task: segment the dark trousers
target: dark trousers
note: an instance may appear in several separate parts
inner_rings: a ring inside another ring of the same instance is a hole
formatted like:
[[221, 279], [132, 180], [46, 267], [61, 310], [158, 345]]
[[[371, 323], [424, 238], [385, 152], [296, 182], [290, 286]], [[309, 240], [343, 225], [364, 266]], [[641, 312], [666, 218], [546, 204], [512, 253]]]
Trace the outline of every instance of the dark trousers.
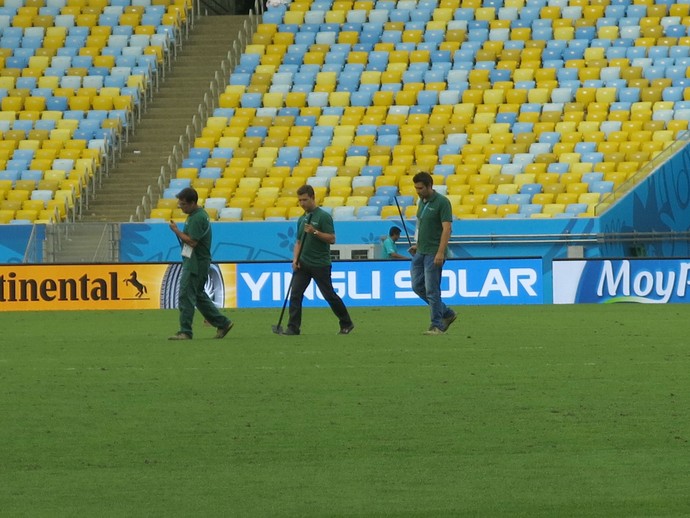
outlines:
[[352, 321], [345, 305], [333, 288], [331, 277], [331, 266], [314, 267], [301, 264], [299, 268], [293, 272], [292, 289], [290, 297], [289, 316], [288, 328], [297, 333], [300, 331], [302, 315], [302, 304], [304, 293], [312, 279], [313, 279], [324, 298], [338, 319], [341, 329], [352, 325]]
[[199, 274], [192, 274], [188, 270], [184, 269], [181, 276], [178, 301], [180, 314], [180, 331], [193, 337], [192, 325], [195, 308], [200, 312], [211, 325], [217, 328], [225, 327], [230, 322], [228, 318], [221, 313], [207, 294], [204, 288], [208, 278], [208, 268], [201, 265]]

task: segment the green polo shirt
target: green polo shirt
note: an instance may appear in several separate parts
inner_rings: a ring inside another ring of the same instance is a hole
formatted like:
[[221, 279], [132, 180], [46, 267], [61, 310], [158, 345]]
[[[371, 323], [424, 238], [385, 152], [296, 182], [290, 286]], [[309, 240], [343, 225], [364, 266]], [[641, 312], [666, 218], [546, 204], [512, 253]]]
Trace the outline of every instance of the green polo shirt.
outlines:
[[198, 242], [190, 258], [183, 258], [183, 268], [187, 269], [192, 273], [198, 273], [199, 269], [198, 266], [202, 263], [210, 263], [211, 257], [211, 253], [210, 249], [212, 240], [211, 227], [209, 217], [205, 210], [199, 207], [193, 212], [189, 214], [185, 222], [183, 232], [188, 235], [192, 239]]
[[448, 199], [434, 191], [430, 199], [426, 202], [420, 199], [418, 204], [417, 217], [417, 227], [418, 231], [417, 240], [417, 252], [423, 254], [436, 254], [438, 250], [443, 229], [442, 222], [452, 222], [452, 208]]
[[302, 246], [300, 258], [300, 262], [306, 265], [318, 267], [323, 266], [328, 266], [331, 264], [330, 245], [316, 236], [304, 234], [304, 228], [307, 218], [311, 216], [309, 221], [314, 228], [320, 232], [334, 234], [334, 228], [333, 219], [328, 213], [317, 207], [315, 210], [300, 217], [297, 224], [297, 235], [301, 236]]

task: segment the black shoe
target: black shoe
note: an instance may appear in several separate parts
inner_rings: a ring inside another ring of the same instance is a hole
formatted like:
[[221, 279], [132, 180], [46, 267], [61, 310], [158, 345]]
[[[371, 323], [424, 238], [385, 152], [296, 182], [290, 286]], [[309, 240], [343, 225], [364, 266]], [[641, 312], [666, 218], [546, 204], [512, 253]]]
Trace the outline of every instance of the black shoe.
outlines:
[[457, 314], [453, 313], [451, 316], [443, 318], [442, 320], [444, 327], [444, 331], [447, 331], [450, 326], [457, 318]]
[[300, 331], [296, 331], [290, 328], [288, 328], [280, 332], [281, 335], [291, 336], [295, 336], [300, 335]]
[[233, 328], [234, 324], [233, 322], [229, 322], [225, 327], [217, 328], [217, 332], [214, 338], [217, 339], [221, 339], [225, 337], [232, 328]]
[[338, 334], [341, 335], [347, 335], [351, 333], [354, 328], [354, 324], [349, 324], [351, 325], [341, 328]]

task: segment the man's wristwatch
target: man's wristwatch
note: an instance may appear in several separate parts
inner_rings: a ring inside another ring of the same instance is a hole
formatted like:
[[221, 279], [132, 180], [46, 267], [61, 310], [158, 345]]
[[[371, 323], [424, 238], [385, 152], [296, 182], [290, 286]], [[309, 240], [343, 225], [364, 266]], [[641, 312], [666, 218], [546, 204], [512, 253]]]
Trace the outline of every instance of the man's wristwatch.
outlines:
[[314, 230], [313, 233], [313, 235], [317, 236], [316, 235], [318, 234], [318, 230]]

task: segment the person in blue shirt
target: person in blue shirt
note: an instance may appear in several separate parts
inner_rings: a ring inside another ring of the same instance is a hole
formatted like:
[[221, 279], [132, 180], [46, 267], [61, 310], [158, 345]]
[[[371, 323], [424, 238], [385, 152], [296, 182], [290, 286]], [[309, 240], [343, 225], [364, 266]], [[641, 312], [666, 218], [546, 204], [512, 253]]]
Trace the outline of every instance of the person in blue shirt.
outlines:
[[386, 259], [410, 259], [405, 256], [398, 253], [396, 243], [400, 237], [401, 233], [401, 229], [396, 226], [392, 226], [389, 231], [388, 237], [384, 239], [383, 244], [383, 258]]

